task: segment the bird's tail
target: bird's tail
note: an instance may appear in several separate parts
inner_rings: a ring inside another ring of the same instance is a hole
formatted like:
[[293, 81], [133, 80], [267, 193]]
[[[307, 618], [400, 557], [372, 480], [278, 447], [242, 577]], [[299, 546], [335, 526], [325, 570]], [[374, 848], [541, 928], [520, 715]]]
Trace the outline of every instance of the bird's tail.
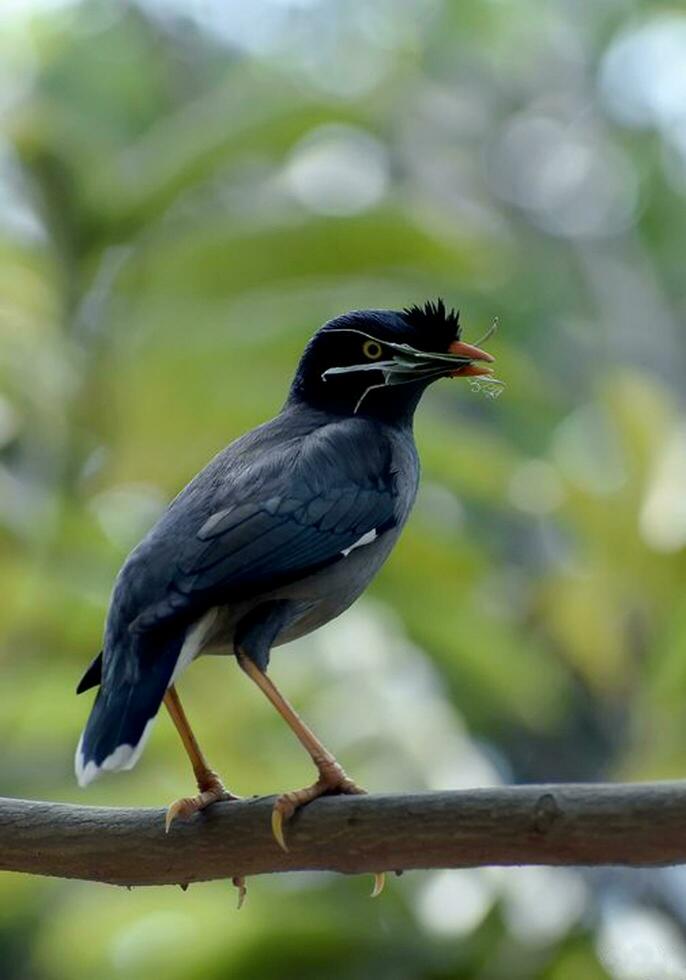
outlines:
[[[88, 720], [77, 747], [75, 759], [75, 773], [80, 786], [86, 786], [104, 771], [127, 770], [133, 768], [141, 755], [166, 691], [170, 683], [179, 652], [180, 643], [171, 643], [168, 648], [162, 643], [154, 652], [143, 650], [127, 651], [129, 664], [134, 663], [140, 669], [105, 672]], [[135, 646], [140, 647], [142, 641], [140, 637]]]

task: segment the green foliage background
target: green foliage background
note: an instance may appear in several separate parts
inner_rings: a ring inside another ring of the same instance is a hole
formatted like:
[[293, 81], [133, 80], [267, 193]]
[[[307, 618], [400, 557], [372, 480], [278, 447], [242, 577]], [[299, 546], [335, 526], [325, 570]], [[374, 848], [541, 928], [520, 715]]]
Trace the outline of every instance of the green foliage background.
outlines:
[[[111, 583], [124, 556], [181, 486], [225, 443], [278, 410], [300, 349], [320, 322], [351, 308], [402, 306], [440, 295], [461, 309], [466, 339], [476, 342], [498, 315], [501, 329], [489, 343], [507, 391], [495, 402], [458, 383], [435, 386], [423, 404], [416, 427], [425, 473], [416, 512], [396, 552], [366, 598], [336, 624], [276, 654], [273, 674], [358, 780], [373, 790], [440, 788], [512, 780], [679, 778], [686, 769], [686, 617], [684, 613], [686, 436], [682, 407], [686, 159], [686, 117], [679, 108], [686, 46], [686, 17], [662, 3], [408, 0], [396, 4], [311, 0], [243, 4], [87, 0], [82, 3], [11, 3], [0, 14], [0, 565], [0, 791], [3, 795], [118, 805], [159, 805], [190, 790], [190, 772], [171, 726], [163, 717], [137, 770], [96, 783], [85, 795], [74, 786], [71, 757], [89, 705], [72, 693], [82, 670], [98, 649]], [[0, 877], [0, 975], [3, 980], [164, 977], [578, 978], [685, 977], [686, 883], [682, 875], [482, 870], [402, 877], [370, 904], [367, 881], [303, 875], [251, 881], [248, 905], [237, 915], [229, 884], [128, 891], [80, 883]], [[230, 661], [212, 659], [193, 666], [180, 688], [207, 753], [236, 793], [268, 793], [302, 784], [309, 776], [306, 758]]]

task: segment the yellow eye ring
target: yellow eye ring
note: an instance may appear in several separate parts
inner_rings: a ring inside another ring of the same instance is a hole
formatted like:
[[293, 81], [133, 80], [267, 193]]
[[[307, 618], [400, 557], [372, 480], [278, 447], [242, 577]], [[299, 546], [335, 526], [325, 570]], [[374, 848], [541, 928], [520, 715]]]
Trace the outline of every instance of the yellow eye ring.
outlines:
[[364, 355], [370, 360], [378, 360], [382, 355], [382, 347], [377, 341], [371, 340], [366, 340], [362, 347]]

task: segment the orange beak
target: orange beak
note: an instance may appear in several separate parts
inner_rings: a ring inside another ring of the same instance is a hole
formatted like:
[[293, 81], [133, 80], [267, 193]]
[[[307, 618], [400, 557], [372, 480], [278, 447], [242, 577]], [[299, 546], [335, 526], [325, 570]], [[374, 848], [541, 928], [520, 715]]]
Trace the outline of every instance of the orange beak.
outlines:
[[[454, 341], [449, 345], [448, 352], [452, 355], [475, 361], [493, 362], [495, 359], [492, 355], [473, 345], [460, 341]], [[487, 367], [469, 363], [451, 372], [450, 377], [481, 376], [492, 374], [492, 370]]]

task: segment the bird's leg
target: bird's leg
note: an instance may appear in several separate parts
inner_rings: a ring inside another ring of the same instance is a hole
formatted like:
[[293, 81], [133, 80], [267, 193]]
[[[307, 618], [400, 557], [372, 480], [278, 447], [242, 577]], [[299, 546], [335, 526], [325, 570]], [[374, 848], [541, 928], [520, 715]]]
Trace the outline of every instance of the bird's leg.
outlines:
[[173, 821], [178, 817], [186, 818], [215, 802], [222, 800], [235, 800], [239, 798], [226, 790], [220, 778], [208, 765], [191, 728], [174, 685], [170, 685], [164, 697], [164, 703], [180, 736], [193, 768], [199, 792], [198, 796], [179, 799], [171, 804], [167, 811], [165, 824], [167, 833]]
[[302, 789], [280, 795], [275, 802], [272, 813], [272, 828], [275, 838], [283, 850], [287, 850], [283, 830], [283, 821], [290, 818], [298, 808], [322, 795], [339, 793], [352, 794], [364, 794], [365, 790], [360, 788], [350, 779], [331, 753], [326, 749], [279, 691], [271, 680], [244, 651], [237, 649], [236, 655], [240, 666], [263, 692], [286, 722], [310, 755], [320, 775], [315, 783]]
[[[239, 798], [227, 791], [218, 775], [209, 767], [192, 730], [174, 685], [170, 685], [164, 697], [164, 703], [180, 736], [192, 765], [199, 791], [198, 796], [179, 799], [169, 806], [165, 820], [165, 827], [167, 834], [173, 821], [178, 817], [185, 818], [219, 800], [238, 800]], [[233, 876], [232, 882], [238, 891], [238, 910], [242, 907], [247, 890], [244, 876]]]

